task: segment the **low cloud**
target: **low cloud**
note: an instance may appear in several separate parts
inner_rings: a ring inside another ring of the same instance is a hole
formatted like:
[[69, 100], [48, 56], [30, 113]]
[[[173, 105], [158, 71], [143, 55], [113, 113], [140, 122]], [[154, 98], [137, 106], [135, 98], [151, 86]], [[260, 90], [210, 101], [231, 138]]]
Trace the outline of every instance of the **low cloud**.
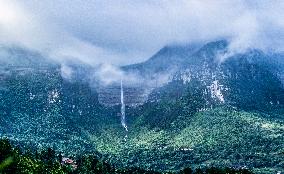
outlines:
[[110, 64], [102, 64], [98, 66], [93, 73], [92, 78], [92, 79], [96, 79], [100, 84], [101, 85], [105, 86], [113, 84], [117, 84], [123, 81], [123, 83], [128, 85], [129, 86], [137, 84], [143, 82], [145, 79], [138, 74], [132, 72], [130, 73], [124, 71], [117, 67]]
[[34, 50], [39, 52], [48, 57], [60, 62], [65, 62], [69, 60], [75, 60], [89, 64], [93, 65], [107, 61], [112, 61], [116, 59], [121, 55], [115, 53], [111, 50], [104, 49], [100, 47], [83, 40], [81, 38], [73, 36], [73, 34], [61, 29], [58, 25], [54, 25], [52, 21], [48, 22], [41, 20], [41, 16], [37, 16], [37, 15], [20, 5], [19, 1], [9, 0], [0, 0], [0, 44], [7, 46], [18, 46]]
[[144, 61], [163, 46], [174, 43], [205, 42], [222, 38], [230, 39], [230, 51], [235, 52], [240, 52], [250, 48], [256, 48], [267, 50], [283, 51], [284, 39], [284, 12], [284, 1], [280, 0], [271, 1], [259, 0], [205, 0], [201, 1], [189, 0], [170, 1], [166, 0], [156, 1], [149, 0], [145, 1], [129, 0], [82, 1], [78, 0], [71, 1], [67, 0], [27, 0], [23, 1], [17, 0], [0, 0], [0, 43], [6, 45], [17, 45], [36, 50], [59, 61], [76, 60], [93, 65], [104, 64], [127, 64]]

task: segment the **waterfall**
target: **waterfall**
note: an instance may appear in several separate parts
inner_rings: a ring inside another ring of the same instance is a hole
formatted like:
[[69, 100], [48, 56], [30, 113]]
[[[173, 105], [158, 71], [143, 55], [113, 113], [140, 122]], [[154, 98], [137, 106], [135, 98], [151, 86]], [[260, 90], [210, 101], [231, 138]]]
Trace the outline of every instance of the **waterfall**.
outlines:
[[128, 131], [127, 124], [126, 126], [125, 113], [125, 106], [124, 99], [123, 84], [121, 79], [121, 123], [125, 130]]

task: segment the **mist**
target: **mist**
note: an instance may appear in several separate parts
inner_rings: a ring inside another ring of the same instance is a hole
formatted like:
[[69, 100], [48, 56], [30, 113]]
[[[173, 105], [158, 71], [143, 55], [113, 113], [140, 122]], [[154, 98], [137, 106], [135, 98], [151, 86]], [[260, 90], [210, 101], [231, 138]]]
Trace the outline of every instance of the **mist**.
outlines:
[[206, 42], [222, 38], [230, 41], [230, 52], [242, 52], [249, 48], [255, 48], [267, 50], [283, 51], [284, 33], [284, 15], [282, 11], [284, 7], [284, 2], [280, 0], [271, 1], [255, 0], [234, 0], [230, 1], [224, 0], [207, 0], [201, 1], [193, 0], [169, 1], [165, 0], [155, 1], [118, 0], [94, 1], [40, 0], [42, 1], [30, 0], [23, 1], [17, 0], [0, 0], [0, 45], [15, 45], [35, 50], [55, 60], [62, 62], [77, 60], [94, 66], [102, 64], [125, 65], [144, 61], [165, 45], [169, 45], [177, 43]]

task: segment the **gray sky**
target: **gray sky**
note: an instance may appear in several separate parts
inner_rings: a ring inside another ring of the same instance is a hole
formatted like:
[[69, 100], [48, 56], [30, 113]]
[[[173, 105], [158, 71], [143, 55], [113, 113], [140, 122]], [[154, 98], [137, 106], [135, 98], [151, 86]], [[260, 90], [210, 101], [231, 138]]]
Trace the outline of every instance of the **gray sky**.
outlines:
[[104, 63], [121, 64], [126, 64], [144, 61], [166, 44], [214, 40], [225, 37], [231, 40], [231, 49], [235, 51], [242, 51], [250, 47], [265, 49], [283, 50], [284, 36], [284, 0], [181, 0], [77, 0], [0, 0], [0, 43], [22, 46], [37, 50], [51, 57], [63, 60], [76, 59], [92, 64]]

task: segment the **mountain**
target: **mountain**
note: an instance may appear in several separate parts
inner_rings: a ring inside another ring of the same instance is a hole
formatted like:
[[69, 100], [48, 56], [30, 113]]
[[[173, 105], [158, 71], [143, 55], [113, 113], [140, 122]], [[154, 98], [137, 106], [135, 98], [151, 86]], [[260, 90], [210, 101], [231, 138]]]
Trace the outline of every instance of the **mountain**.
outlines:
[[0, 64], [2, 67], [5, 66], [12, 66], [31, 67], [38, 67], [49, 66], [54, 64], [54, 62], [35, 51], [19, 47], [13, 46], [2, 46], [4, 45], [0, 46]]
[[[2, 60], [14, 56], [13, 62], [20, 60], [27, 62], [15, 65], [2, 61], [3, 65], [0, 74], [0, 129], [1, 137], [7, 137], [17, 144], [32, 148], [52, 147], [67, 154], [84, 153], [92, 153], [93, 149], [100, 152], [109, 163], [116, 166], [125, 166], [140, 167], [162, 171], [176, 171], [185, 167], [200, 168], [211, 166], [241, 168], [246, 167], [252, 169], [257, 173], [274, 172], [281, 170], [283, 165], [284, 139], [284, 89], [283, 85], [284, 69], [284, 54], [251, 49], [242, 53], [231, 54], [228, 48], [230, 42], [223, 40], [203, 44], [173, 45], [164, 47], [148, 60], [142, 63], [120, 67], [122, 72], [129, 78], [124, 79], [123, 83], [126, 107], [126, 120], [129, 132], [125, 132], [120, 123], [120, 81], [106, 85], [101, 85], [95, 74], [98, 67], [91, 67], [87, 65], [67, 62], [61, 65], [49, 63], [49, 59], [43, 59], [47, 64], [35, 61], [41, 59], [42, 55], [32, 54], [30, 50], [20, 49], [6, 55], [2, 54]], [[132, 79], [136, 79], [134, 83], [129, 83]]]
[[146, 61], [141, 63], [130, 65], [124, 66], [122, 68], [121, 66], [122, 70], [130, 72], [142, 74], [143, 76], [148, 75], [150, 75], [156, 73], [160, 73], [168, 71], [177, 68], [177, 69], [181, 67], [185, 61], [187, 57], [188, 57], [197, 50], [199, 49], [200, 45], [198, 44], [190, 44], [186, 45], [178, 45], [166, 46], [160, 50], [150, 58]]
[[[249, 50], [245, 52], [231, 55], [228, 52], [228, 42], [222, 39], [221, 41], [211, 42], [197, 49], [188, 49], [188, 47], [179, 47], [175, 46], [169, 47], [165, 47], [147, 61], [139, 64], [122, 67], [126, 72], [134, 72], [136, 71], [147, 74], [146, 79], [150, 73], [153, 79], [156, 74], [160, 74], [166, 72], [170, 74], [167, 81], [162, 86], [150, 89], [152, 91], [148, 96], [148, 102], [161, 100], [162, 98], [175, 100], [183, 96], [186, 92], [189, 93], [188, 87], [199, 82], [198, 88], [202, 88], [200, 96], [204, 99], [204, 108], [221, 103], [237, 107], [243, 109], [266, 110], [271, 107], [283, 107], [284, 98], [283, 83], [284, 70], [283, 61], [284, 55], [277, 53], [267, 53], [254, 49]], [[226, 59], [221, 61], [221, 56], [229, 55]], [[145, 86], [148, 84], [144, 82]]]
[[[202, 165], [215, 164], [222, 161], [231, 165], [250, 165], [258, 168], [267, 167], [278, 168], [282, 163], [279, 155], [283, 150], [283, 146], [279, 144], [284, 142], [282, 130], [283, 132], [284, 98], [283, 75], [283, 54], [277, 53], [266, 53], [255, 49], [251, 49], [243, 53], [229, 55], [228, 41], [218, 41], [206, 44], [196, 51], [185, 56], [181, 56], [179, 60], [183, 61], [172, 73], [171, 79], [165, 84], [160, 87], [153, 89], [145, 103], [134, 109], [128, 109], [129, 116], [128, 119], [130, 123], [130, 130], [134, 129], [133, 136], [138, 138], [132, 143], [137, 144], [141, 143], [141, 148], [146, 147], [157, 151], [154, 156], [160, 159], [152, 163], [153, 165], [161, 163], [166, 158], [162, 156], [173, 156], [188, 160], [189, 164], [192, 165], [196, 159], [208, 152], [208, 156], [203, 159]], [[267, 163], [259, 164], [254, 163], [249, 164], [246, 160], [251, 159], [255, 161], [262, 159], [269, 161], [273, 158], [277, 161], [278, 165], [272, 165]], [[275, 148], [272, 153], [276, 156], [267, 155], [267, 151], [261, 150], [265, 145], [257, 145], [261, 141], [270, 143], [270, 147]], [[160, 68], [153, 70], [149, 70], [146, 63], [139, 66], [142, 72], [159, 73]], [[173, 153], [173, 149], [166, 151], [175, 146], [178, 142], [182, 143], [176, 146], [185, 151], [178, 155]], [[234, 157], [227, 158], [225, 153], [242, 156], [238, 159]], [[166, 55], [161, 54], [159, 57], [160, 61], [168, 60]], [[229, 56], [225, 60], [220, 61], [219, 57], [228, 54]], [[217, 143], [209, 148], [206, 144], [213, 141]], [[169, 55], [172, 57], [180, 55], [179, 50], [177, 53]], [[195, 154], [196, 148], [202, 149], [199, 153]], [[169, 60], [168, 65], [163, 64], [164, 67], [171, 67]], [[230, 149], [234, 149], [238, 154], [230, 152]], [[278, 132], [277, 135], [271, 135], [273, 131]], [[213, 153], [210, 149], [218, 148]], [[181, 160], [176, 159], [173, 166], [176, 166], [175, 162]], [[143, 164], [150, 164], [149, 160]], [[152, 150], [147, 155], [151, 156]], [[212, 156], [217, 156], [214, 161]], [[238, 134], [245, 130], [244, 134]], [[270, 123], [266, 122], [269, 120], [273, 121]], [[254, 154], [253, 157], [247, 153]], [[249, 143], [251, 148], [247, 148]], [[264, 155], [255, 155], [258, 153]], [[140, 128], [148, 128], [145, 130]], [[269, 133], [265, 131], [272, 131]]]
[[[83, 74], [89, 71], [89, 66], [85, 65], [69, 65], [72, 69], [72, 74], [69, 79], [62, 78], [62, 67], [67, 65], [61, 65], [54, 63], [49, 63], [49, 58], [44, 58], [40, 55], [24, 49], [13, 49], [11, 55], [6, 57], [9, 60], [1, 67], [0, 76], [0, 125], [1, 137], [8, 137], [13, 141], [23, 145], [35, 148], [53, 147], [61, 151], [67, 151], [81, 153], [92, 150], [94, 145], [84, 140], [88, 138], [88, 132], [100, 132], [103, 126], [113, 122], [119, 124], [119, 121], [115, 119], [109, 122], [105, 121], [111, 118], [116, 118], [116, 114], [113, 113], [113, 109], [106, 110], [99, 102], [97, 92], [91, 88], [87, 82], [87, 78], [83, 78]], [[14, 59], [10, 60], [11, 56]], [[12, 64], [9, 62], [16, 62]]]

